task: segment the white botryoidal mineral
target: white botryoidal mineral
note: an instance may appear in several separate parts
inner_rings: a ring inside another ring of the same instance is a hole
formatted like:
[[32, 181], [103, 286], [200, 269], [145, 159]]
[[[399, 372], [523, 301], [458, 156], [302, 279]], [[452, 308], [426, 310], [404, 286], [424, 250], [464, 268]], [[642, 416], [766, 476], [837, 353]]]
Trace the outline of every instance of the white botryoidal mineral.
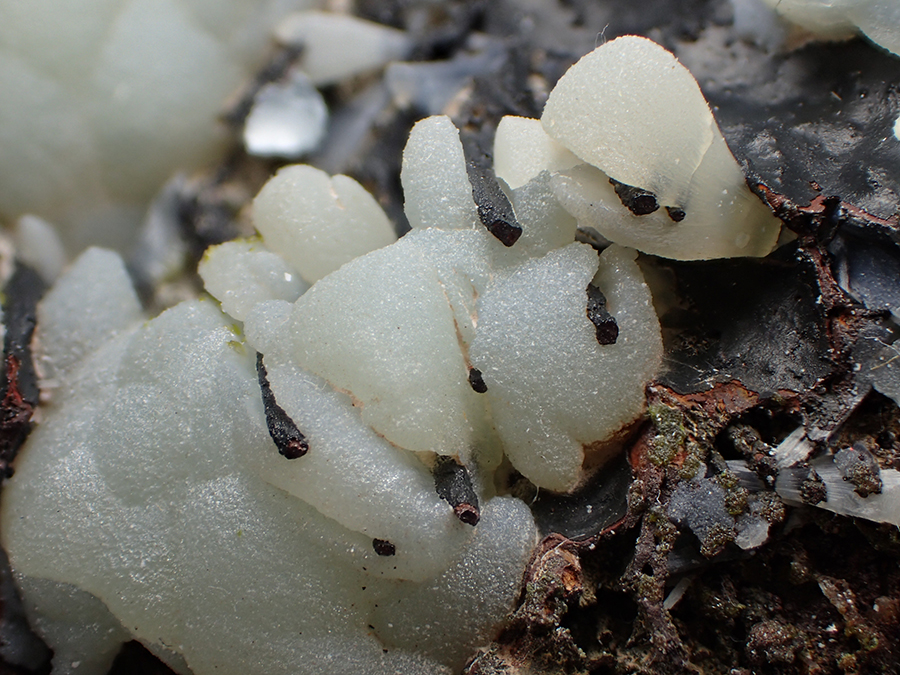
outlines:
[[[137, 638], [179, 673], [442, 673], [459, 668], [470, 650], [486, 641], [513, 604], [537, 531], [524, 503], [498, 493], [494, 472], [508, 463], [540, 488], [565, 492], [585, 480], [584, 466], [644, 410], [644, 390], [663, 358], [659, 325], [634, 252], [614, 243], [601, 252], [575, 241], [576, 225], [586, 220], [615, 242], [624, 221], [618, 196], [589, 218], [577, 206], [590, 196], [565, 181], [586, 173], [594, 183], [608, 184], [604, 164], [561, 131], [553, 139], [534, 121], [504, 121], [496, 170], [522, 235], [506, 246], [481, 224], [458, 133], [449, 119], [436, 116], [416, 125], [403, 156], [402, 182], [412, 231], [396, 243], [380, 206], [355, 181], [307, 167], [284, 168], [261, 192], [253, 206], [259, 239], [231, 242], [209, 251], [199, 269], [211, 298], [186, 302], [147, 322], [118, 256], [92, 248], [52, 288], [39, 309], [38, 344], [48, 402], [4, 492], [0, 529], [32, 622], [55, 650], [54, 673], [103, 673], [123, 641]], [[687, 210], [683, 233], [673, 238], [638, 237], [635, 247], [683, 258], [693, 235], [701, 256], [762, 254], [772, 232], [749, 193], [746, 218], [734, 163], [702, 99], [679, 123], [694, 129], [680, 155], [643, 151], [622, 160], [627, 177]], [[579, 64], [548, 105], [545, 126], [566, 125], [565, 113], [593, 139], [611, 130], [591, 125], [599, 111], [574, 102], [566, 91], [586, 75]], [[469, 512], [436, 491], [434, 473], [449, 463], [466, 465], [481, 512], [476, 527]], [[662, 59], [682, 85], [697, 85], [641, 41], [653, 71]], [[695, 180], [705, 175], [730, 196], [716, 203]], [[276, 418], [304, 437], [285, 447], [273, 425]], [[634, 125], [656, 124], [661, 135], [667, 120], [634, 119]], [[607, 68], [588, 71], [618, 84]], [[515, 147], [517, 137], [536, 139], [527, 149]]]
[[90, 242], [121, 246], [128, 244], [146, 203], [176, 169], [197, 169], [219, 155], [228, 139], [226, 129], [217, 119], [229, 98], [264, 60], [271, 39], [270, 30], [289, 10], [318, 6], [318, 0], [226, 0], [212, 3], [199, 0], [43, 0], [32, 2], [1, 0], [0, 5], [0, 123], [0, 216], [11, 221], [28, 212], [56, 221], [70, 249], [77, 251]]
[[844, 39], [860, 32], [873, 42], [896, 55], [900, 55], [900, 4], [892, 0], [763, 0], [780, 15], [789, 21], [827, 39]]
[[[557, 163], [553, 189], [562, 206], [576, 217], [580, 226], [593, 228], [610, 241], [665, 257], [689, 260], [744, 256], [765, 256], [774, 248], [781, 225], [766, 206], [749, 190], [742, 172], [728, 148], [694, 77], [671, 53], [647, 38], [624, 36], [600, 46], [569, 69], [550, 94], [541, 121], [544, 130], [550, 138], [585, 162], [564, 171]], [[500, 138], [516, 145], [525, 138], [524, 130]], [[546, 155], [553, 162], [559, 162], [560, 150]], [[500, 156], [508, 152], [502, 143], [494, 152]]]
[[[511, 193], [524, 233], [512, 248], [505, 247], [478, 222], [457, 132], [446, 117], [422, 121], [410, 141], [404, 163], [407, 208], [429, 220], [395, 243], [379, 206], [352, 178], [327, 176], [309, 167], [288, 167], [270, 181], [253, 204], [261, 239], [231, 242], [210, 250], [199, 271], [216, 299], [186, 302], [147, 322], [117, 255], [91, 248], [68, 270], [40, 305], [38, 338], [49, 401], [3, 495], [2, 535], [34, 626], [55, 650], [54, 673], [104, 673], [122, 641], [138, 639], [179, 673], [440, 673], [460, 667], [472, 649], [486, 641], [513, 604], [537, 533], [526, 504], [498, 494], [492, 477], [503, 456], [539, 486], [565, 491], [582, 481], [584, 455], [642, 412], [645, 384], [659, 366], [662, 348], [657, 320], [633, 252], [614, 246], [601, 253], [574, 241], [575, 221], [554, 203], [546, 171]], [[476, 528], [459, 520], [452, 505], [437, 493], [432, 472], [442, 454], [466, 464], [482, 508]], [[270, 438], [254, 360], [264, 353], [265, 380], [278, 405], [306, 438], [309, 452], [293, 460], [280, 455]], [[602, 295], [619, 331], [613, 344], [601, 344], [588, 313], [589, 285]], [[440, 226], [433, 195], [445, 195], [446, 214], [467, 214]], [[484, 376], [480, 388], [470, 379], [476, 370]]]
[[375, 70], [391, 61], [405, 59], [413, 48], [413, 39], [403, 31], [352, 16], [319, 11], [304, 11], [293, 14], [276, 27], [275, 36], [281, 44], [300, 50], [299, 65], [317, 86], [333, 84], [351, 76]]
[[406, 57], [412, 49], [413, 39], [402, 31], [348, 15], [311, 10], [293, 13], [276, 27], [275, 36], [279, 43], [296, 54], [296, 60], [289, 73], [280, 81], [264, 84], [256, 94], [244, 127], [244, 143], [249, 153], [258, 156], [297, 159], [316, 151], [328, 134], [328, 110], [324, 99], [315, 87], [332, 85], [357, 75], [369, 73], [392, 61]]
[[[219, 157], [232, 139], [220, 117], [246, 80], [262, 65], [276, 38], [301, 53], [300, 65], [317, 85], [375, 69], [409, 52], [410, 39], [400, 31], [347, 16], [307, 10], [321, 6], [323, 0], [137, 0], [41, 1], [0, 0], [0, 218], [11, 223], [28, 212], [56, 222], [68, 249], [74, 253], [93, 243], [124, 249], [133, 243], [134, 233], [149, 200], [174, 172], [199, 169]], [[275, 83], [260, 95], [268, 105], [254, 107], [250, 132], [252, 149], [267, 154], [293, 154], [314, 149], [323, 133], [326, 110], [318, 94], [307, 84], [307, 97], [296, 96], [304, 88], [303, 74], [295, 74], [290, 96], [281, 95]], [[297, 113], [312, 114], [318, 118], [298, 125]], [[289, 130], [293, 139], [272, 139], [273, 134]]]

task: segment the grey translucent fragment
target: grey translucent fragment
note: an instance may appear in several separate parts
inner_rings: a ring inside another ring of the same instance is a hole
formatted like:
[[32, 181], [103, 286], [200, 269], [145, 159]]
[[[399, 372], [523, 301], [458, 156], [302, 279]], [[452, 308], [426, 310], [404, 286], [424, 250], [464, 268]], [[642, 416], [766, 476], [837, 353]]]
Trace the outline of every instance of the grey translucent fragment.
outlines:
[[246, 149], [250, 154], [263, 157], [278, 157], [296, 159], [316, 150], [324, 139], [328, 121], [328, 110], [324, 100], [309, 78], [301, 71], [293, 70], [285, 81], [264, 85], [256, 95], [245, 125], [243, 138]]
[[129, 262], [129, 268], [135, 276], [138, 283], [151, 287], [163, 280], [174, 276], [183, 269], [188, 253], [188, 245], [182, 233], [180, 222], [180, 211], [187, 182], [186, 175], [179, 173], [169, 180], [152, 201], [138, 235], [138, 240]]
[[809, 476], [811, 467], [825, 485], [827, 498], [815, 505], [838, 514], [863, 518], [876, 522], [883, 522], [900, 525], [900, 472], [892, 469], [885, 469], [880, 472], [882, 487], [880, 494], [870, 494], [865, 498], [856, 493], [854, 483], [846, 480], [830, 455], [826, 455], [810, 461], [809, 466], [797, 466], [781, 471], [776, 484], [776, 492], [788, 503], [803, 504], [803, 485]]
[[384, 82], [379, 80], [360, 92], [349, 102], [339, 107], [332, 116], [320, 151], [312, 161], [317, 167], [331, 174], [347, 173], [356, 163], [361, 163], [369, 150], [373, 128], [391, 103], [391, 97]]
[[775, 448], [774, 453], [776, 460], [776, 465], [778, 469], [786, 468], [804, 461], [811, 455], [814, 449], [814, 445], [806, 436], [806, 431], [803, 427], [799, 427], [790, 434]]
[[848, 240], [836, 239], [829, 249], [835, 255], [837, 270], [836, 278], [840, 286], [855, 299], [863, 304], [871, 310], [891, 312], [896, 318], [900, 318], [900, 252], [895, 246], [865, 242], [857, 239]]
[[475, 54], [460, 54], [449, 60], [427, 63], [413, 63], [401, 62], [390, 64], [385, 71], [385, 80], [395, 102], [400, 107], [413, 107], [430, 115], [441, 114], [452, 99], [476, 76], [496, 71], [506, 59], [506, 52], [504, 44], [494, 41], [484, 46], [483, 51]]
[[[736, 518], [735, 523], [735, 544], [745, 550], [756, 548], [765, 543], [768, 538], [771, 521], [766, 512], [769, 501], [766, 497], [772, 496], [770, 492], [763, 495], [750, 495], [747, 511]], [[777, 501], [777, 497], [772, 497]]]
[[748, 550], [760, 546], [768, 539], [769, 523], [763, 518], [757, 515], [750, 514], [746, 514], [739, 517], [735, 524], [735, 542], [741, 549]]
[[858, 379], [871, 385], [882, 394], [891, 398], [900, 406], [900, 342], [898, 342], [898, 329], [888, 322], [886, 327], [873, 327], [859, 338], [853, 350], [853, 357]]
[[757, 492], [765, 489], [765, 485], [759, 478], [755, 471], [750, 468], [745, 460], [727, 460], [726, 463], [728, 469], [738, 480], [740, 486], [752, 492]]
[[668, 509], [669, 517], [688, 528], [703, 542], [717, 530], [733, 530], [734, 520], [725, 510], [725, 491], [715, 480], [704, 478], [702, 479], [679, 483], [672, 495]]
[[774, 50], [782, 44], [788, 32], [785, 26], [778, 19], [774, 12], [766, 6], [764, 0], [731, 0], [734, 17], [734, 30], [742, 39], [754, 42], [768, 51]]

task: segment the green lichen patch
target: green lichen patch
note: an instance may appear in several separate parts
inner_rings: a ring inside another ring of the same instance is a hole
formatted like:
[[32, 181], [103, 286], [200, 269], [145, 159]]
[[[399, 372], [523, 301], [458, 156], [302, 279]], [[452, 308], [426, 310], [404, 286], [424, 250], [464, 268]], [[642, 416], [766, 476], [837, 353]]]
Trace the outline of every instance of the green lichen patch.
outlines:
[[685, 416], [680, 410], [661, 404], [651, 404], [648, 410], [651, 419], [656, 429], [656, 433], [651, 442], [648, 457], [656, 466], [665, 466], [672, 462], [675, 458], [684, 448], [688, 435], [685, 423]]

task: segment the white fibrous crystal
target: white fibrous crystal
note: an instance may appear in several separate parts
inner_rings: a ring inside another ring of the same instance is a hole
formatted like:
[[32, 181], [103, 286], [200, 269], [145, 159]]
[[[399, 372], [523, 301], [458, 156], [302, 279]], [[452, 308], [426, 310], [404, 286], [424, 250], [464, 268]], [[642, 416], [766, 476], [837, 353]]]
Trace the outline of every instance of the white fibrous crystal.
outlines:
[[845, 38], [851, 36], [857, 29], [873, 42], [896, 55], [900, 55], [900, 4], [892, 0], [764, 0], [767, 4], [786, 19], [816, 34], [826, 38]]
[[[541, 120], [548, 135], [586, 163], [559, 173], [553, 184], [558, 198], [582, 227], [592, 227], [609, 240], [642, 251], [676, 259], [703, 259], [740, 256], [764, 256], [774, 248], [780, 228], [779, 220], [750, 192], [739, 166], [727, 146], [694, 77], [668, 51], [644, 37], [626, 36], [600, 46], [569, 69], [551, 93]], [[656, 210], [639, 216], [627, 209], [609, 180], [650, 192], [658, 203]]]
[[878, 491], [862, 495], [838, 468], [832, 456], [826, 455], [811, 460], [808, 464], [793, 467], [780, 471], [775, 487], [777, 494], [788, 503], [797, 505], [808, 504], [804, 499], [803, 483], [812, 479], [820, 484], [825, 498], [811, 505], [839, 514], [900, 526], [900, 471], [893, 469], [881, 469], [874, 472], [878, 482]]
[[[33, 623], [55, 651], [54, 673], [103, 673], [123, 641], [136, 638], [179, 673], [437, 674], [460, 668], [473, 649], [487, 642], [513, 605], [537, 534], [529, 508], [516, 498], [498, 495], [493, 474], [504, 458], [539, 487], [567, 491], [584, 480], [583, 462], [643, 412], [645, 386], [660, 365], [662, 347], [658, 322], [633, 251], [613, 245], [602, 253], [575, 241], [575, 221], [555, 202], [548, 169], [509, 193], [524, 233], [509, 249], [479, 224], [457, 132], [446, 117], [421, 122], [403, 160], [407, 207], [423, 216], [412, 231], [396, 243], [381, 208], [353, 180], [301, 166], [287, 167], [268, 182], [254, 203], [253, 218], [263, 238], [230, 242], [208, 250], [199, 270], [211, 298], [183, 303], [146, 322], [118, 255], [91, 248], [66, 272], [41, 305], [37, 345], [54, 391], [3, 495], [1, 532]], [[481, 506], [477, 527], [461, 522], [436, 490], [432, 467], [440, 460], [466, 464]], [[268, 429], [261, 385], [305, 438], [309, 451], [293, 460], [279, 454]], [[589, 285], [602, 294], [619, 330], [613, 343], [601, 341], [588, 313]], [[260, 352], [266, 379], [258, 378], [256, 355]], [[488, 391], [471, 383], [478, 370]], [[439, 196], [448, 196], [443, 226]]]
[[299, 65], [317, 86], [333, 84], [348, 77], [375, 70], [390, 62], [405, 58], [412, 47], [412, 40], [405, 32], [356, 17], [319, 11], [302, 11], [289, 16], [278, 25], [275, 32], [277, 38], [282, 44], [298, 49], [300, 53]]
[[264, 60], [272, 26], [288, 11], [320, 4], [315, 0], [227, 0], [213, 3], [200, 0], [45, 0], [23, 3], [18, 0], [1, 0], [0, 5], [0, 159], [0, 215], [11, 221], [26, 213], [34, 213], [60, 224], [65, 242], [74, 251], [91, 242], [122, 247], [129, 244], [146, 202], [176, 169], [196, 169], [218, 156], [229, 139], [225, 128], [218, 120], [227, 99]]

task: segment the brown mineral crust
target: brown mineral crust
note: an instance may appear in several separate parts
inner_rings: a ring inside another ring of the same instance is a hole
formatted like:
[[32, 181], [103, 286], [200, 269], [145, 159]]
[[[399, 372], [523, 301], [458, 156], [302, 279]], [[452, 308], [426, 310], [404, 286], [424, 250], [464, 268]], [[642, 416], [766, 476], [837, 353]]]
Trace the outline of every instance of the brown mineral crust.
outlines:
[[754, 624], [750, 629], [745, 649], [749, 659], [755, 666], [783, 666], [794, 662], [802, 645], [797, 631], [790, 626], [773, 620], [767, 620]]
[[763, 185], [757, 185], [758, 192], [787, 226], [798, 235], [798, 253], [810, 263], [814, 270], [825, 318], [825, 328], [830, 348], [828, 356], [832, 364], [832, 372], [820, 381], [816, 387], [802, 397], [801, 409], [810, 439], [823, 441], [837, 431], [863, 399], [868, 390], [857, 384], [850, 352], [856, 342], [861, 330], [878, 318], [880, 314], [866, 308], [849, 297], [838, 283], [831, 268], [831, 257], [825, 246], [834, 235], [840, 223], [853, 222], [897, 235], [898, 229], [896, 218], [889, 220], [876, 217], [836, 197], [819, 195], [806, 206], [798, 206], [783, 195], [777, 194]]
[[819, 195], [812, 199], [807, 206], [798, 206], [785, 195], [775, 192], [763, 183], [757, 183], [750, 188], [759, 195], [785, 224], [799, 234], [808, 234], [812, 227], [820, 223], [825, 217], [832, 217], [840, 210], [845, 217], [864, 223], [880, 226], [896, 230], [900, 227], [900, 215], [896, 215], [888, 219], [880, 218], [852, 204], [842, 201], [839, 197]]
[[[761, 395], [748, 389], [736, 380], [715, 385], [705, 392], [682, 394], [667, 386], [659, 383], [650, 384], [647, 390], [647, 407], [660, 406], [679, 411], [687, 420], [685, 441], [694, 441], [702, 445], [710, 443], [715, 436], [729, 425], [733, 419], [766, 402]], [[629, 461], [637, 474], [651, 461], [649, 455], [657, 432], [651, 425], [644, 427], [629, 451]], [[788, 390], [778, 390], [778, 409], [787, 413], [797, 412], [801, 394]], [[681, 442], [673, 453], [668, 465], [680, 468], [688, 455], [688, 442]]]
[[[731, 417], [743, 413], [760, 404], [762, 399], [759, 393], [750, 390], [736, 380], [717, 384], [708, 391], [700, 393], [678, 394], [669, 388], [668, 393], [687, 404], [697, 404], [713, 420], [717, 420], [719, 424], [726, 423]], [[798, 396], [797, 392], [781, 389], [776, 392], [785, 405], [789, 406]]]

